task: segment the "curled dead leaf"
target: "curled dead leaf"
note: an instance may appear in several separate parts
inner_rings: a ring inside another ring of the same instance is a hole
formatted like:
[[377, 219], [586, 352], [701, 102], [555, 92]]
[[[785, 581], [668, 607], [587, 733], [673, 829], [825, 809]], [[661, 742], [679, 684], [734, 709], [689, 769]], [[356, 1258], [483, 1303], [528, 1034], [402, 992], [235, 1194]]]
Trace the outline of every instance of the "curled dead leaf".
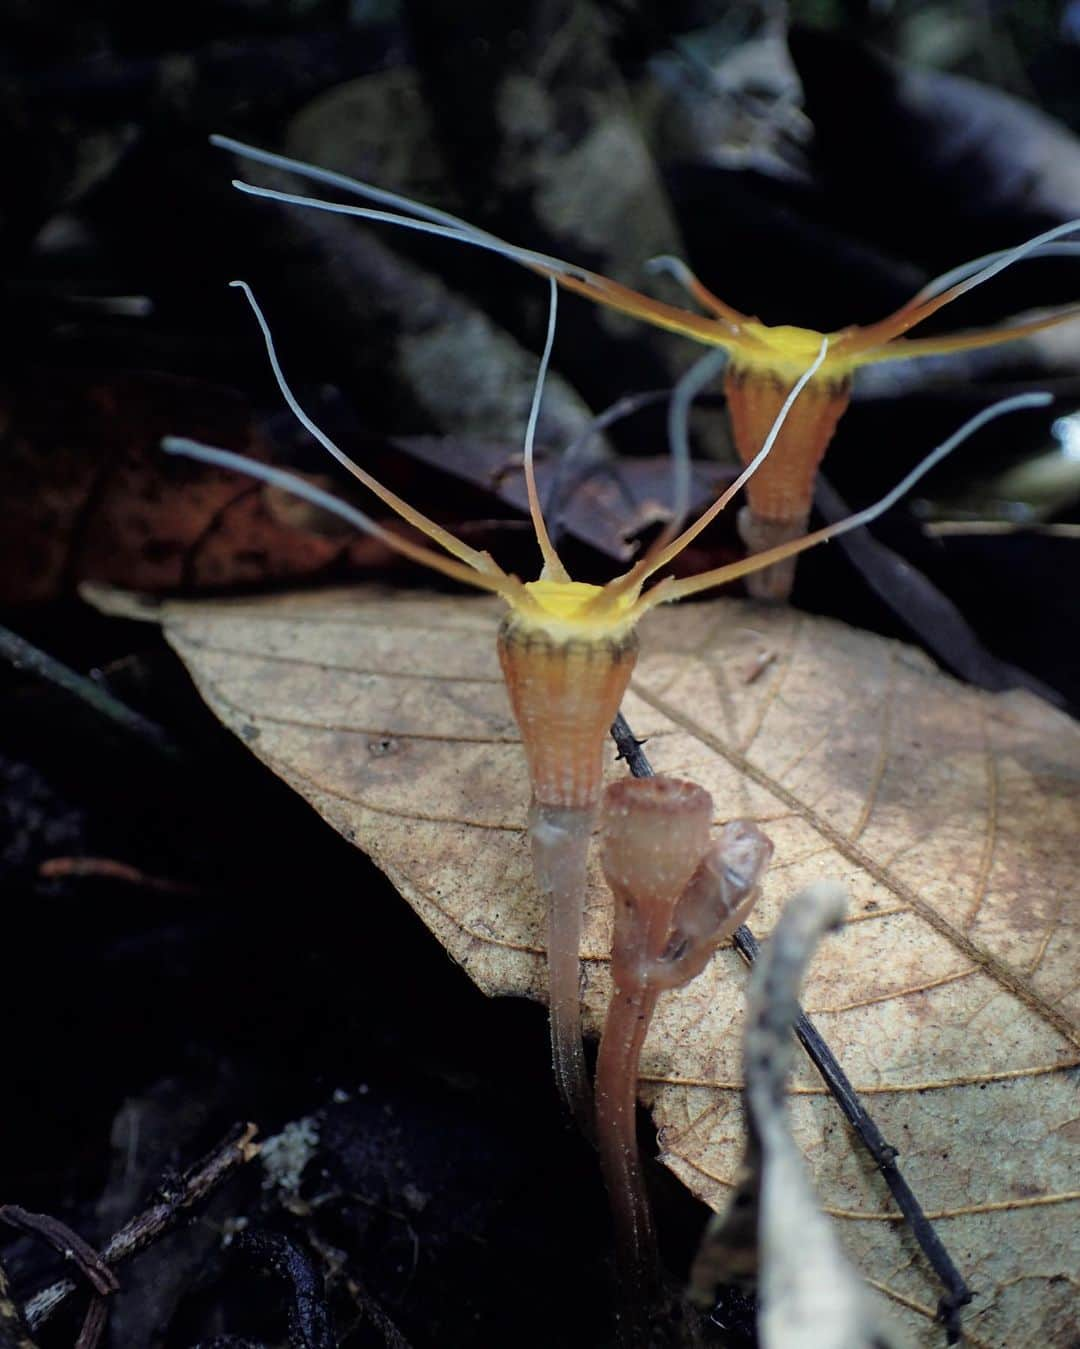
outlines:
[[200, 382], [139, 372], [97, 377], [52, 371], [27, 373], [0, 394], [0, 420], [5, 421], [6, 452], [0, 462], [0, 602], [32, 605], [58, 597], [83, 579], [118, 584], [148, 591], [186, 586], [208, 588], [317, 574], [348, 548], [369, 547], [368, 542], [330, 538], [260, 487], [221, 472], [168, 464], [157, 449], [163, 431], [176, 424], [266, 458], [268, 452], [241, 395]]
[[[808, 976], [804, 1003], [901, 1157], [906, 1175], [977, 1294], [964, 1324], [971, 1344], [1013, 1349], [1068, 1345], [1075, 1339], [1080, 1196], [1076, 1181], [1076, 1072], [1080, 1059], [1080, 988], [1076, 983], [1080, 841], [1080, 732], [1066, 717], [1027, 694], [991, 695], [956, 684], [910, 648], [824, 620], [722, 600], [655, 611], [642, 626], [642, 657], [624, 709], [659, 771], [696, 779], [714, 795], [720, 820], [741, 816], [762, 823], [777, 847], [754, 927], [768, 934], [784, 899], [816, 878], [841, 879], [853, 898], [848, 920]], [[523, 829], [528, 796], [522, 754], [495, 660], [493, 603], [360, 590], [252, 601], [164, 604], [157, 614], [212, 709], [334, 826], [372, 856], [444, 945], [485, 992], [544, 995], [543, 911], [533, 886]], [[642, 1095], [654, 1112], [667, 1165], [716, 1210], [725, 1207], [743, 1154], [739, 1031], [746, 974], [732, 950], [722, 950], [697, 982], [662, 999], [643, 1053]], [[888, 1296], [916, 1344], [940, 1343], [932, 1321], [938, 1290], [891, 1201], [809, 1065], [801, 1061], [792, 1081], [791, 1126], [815, 1187], [862, 1276]], [[597, 873], [586, 898], [585, 1021], [597, 1030], [609, 995], [610, 899]], [[746, 660], [761, 648], [777, 654], [754, 681], [745, 680]]]

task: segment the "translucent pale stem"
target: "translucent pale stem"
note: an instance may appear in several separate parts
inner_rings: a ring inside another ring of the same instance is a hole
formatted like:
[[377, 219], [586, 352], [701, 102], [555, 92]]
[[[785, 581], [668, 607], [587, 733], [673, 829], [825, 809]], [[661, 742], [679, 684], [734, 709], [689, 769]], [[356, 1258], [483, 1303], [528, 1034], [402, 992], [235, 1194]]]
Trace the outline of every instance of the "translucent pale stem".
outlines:
[[580, 947], [588, 850], [596, 815], [595, 809], [555, 806], [534, 802], [530, 811], [529, 828], [536, 881], [547, 905], [550, 1018], [553, 1065], [557, 1087], [578, 1125], [588, 1137], [593, 1131], [592, 1097], [584, 1062], [580, 1000]]
[[577, 1122], [592, 1135], [591, 1098], [584, 1069], [579, 1001], [579, 950], [588, 847], [602, 788], [604, 743], [635, 664], [637, 641], [631, 632], [619, 638], [557, 637], [513, 614], [505, 619], [499, 634], [498, 653], [529, 768], [532, 797], [530, 824], [535, 879], [549, 910], [550, 999], [553, 1053], [557, 1085]]

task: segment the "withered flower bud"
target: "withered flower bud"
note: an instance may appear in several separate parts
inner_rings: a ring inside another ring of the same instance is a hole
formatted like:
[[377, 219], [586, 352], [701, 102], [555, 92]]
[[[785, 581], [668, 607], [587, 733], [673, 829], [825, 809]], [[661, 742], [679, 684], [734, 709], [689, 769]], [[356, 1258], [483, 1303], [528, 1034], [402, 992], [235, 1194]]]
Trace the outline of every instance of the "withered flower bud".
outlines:
[[612, 971], [614, 985], [596, 1067], [597, 1139], [613, 1212], [620, 1291], [627, 1310], [626, 1343], [645, 1343], [648, 1307], [657, 1283], [655, 1236], [637, 1148], [635, 1125], [636, 1088], [642, 1048], [659, 993], [688, 981], [701, 971], [721, 940], [732, 932], [755, 901], [760, 875], [772, 851], [772, 845], [754, 825], [739, 821], [728, 824], [716, 845], [708, 846], [714, 806], [709, 793], [694, 784], [661, 776], [615, 783], [606, 789], [601, 813], [603, 869], [615, 899]]

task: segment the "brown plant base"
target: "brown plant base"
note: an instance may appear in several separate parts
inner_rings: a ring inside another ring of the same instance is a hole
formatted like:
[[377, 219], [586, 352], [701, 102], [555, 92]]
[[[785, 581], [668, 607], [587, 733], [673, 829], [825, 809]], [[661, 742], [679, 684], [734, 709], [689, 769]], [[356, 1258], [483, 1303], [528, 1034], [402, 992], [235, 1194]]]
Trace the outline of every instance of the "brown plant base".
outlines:
[[[807, 531], [808, 512], [788, 520], [769, 520], [754, 515], [750, 507], [742, 507], [738, 513], [737, 526], [740, 537], [751, 554], [757, 554], [803, 536]], [[746, 590], [753, 599], [775, 603], [785, 602], [789, 597], [793, 586], [796, 566], [796, 557], [790, 557], [748, 575], [745, 579]]]

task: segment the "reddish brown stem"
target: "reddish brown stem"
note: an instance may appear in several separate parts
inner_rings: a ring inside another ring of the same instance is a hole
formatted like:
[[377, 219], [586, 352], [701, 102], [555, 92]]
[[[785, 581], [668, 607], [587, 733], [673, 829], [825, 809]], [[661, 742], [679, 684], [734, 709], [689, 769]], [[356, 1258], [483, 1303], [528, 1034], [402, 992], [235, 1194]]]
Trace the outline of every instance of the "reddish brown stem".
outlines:
[[631, 1321], [639, 1318], [654, 1301], [658, 1286], [658, 1264], [655, 1233], [644, 1181], [636, 1135], [636, 1090], [642, 1049], [659, 991], [643, 981], [625, 985], [617, 984], [608, 1010], [596, 1068], [597, 1134], [601, 1165], [610, 1198], [615, 1236], [619, 1300]]

